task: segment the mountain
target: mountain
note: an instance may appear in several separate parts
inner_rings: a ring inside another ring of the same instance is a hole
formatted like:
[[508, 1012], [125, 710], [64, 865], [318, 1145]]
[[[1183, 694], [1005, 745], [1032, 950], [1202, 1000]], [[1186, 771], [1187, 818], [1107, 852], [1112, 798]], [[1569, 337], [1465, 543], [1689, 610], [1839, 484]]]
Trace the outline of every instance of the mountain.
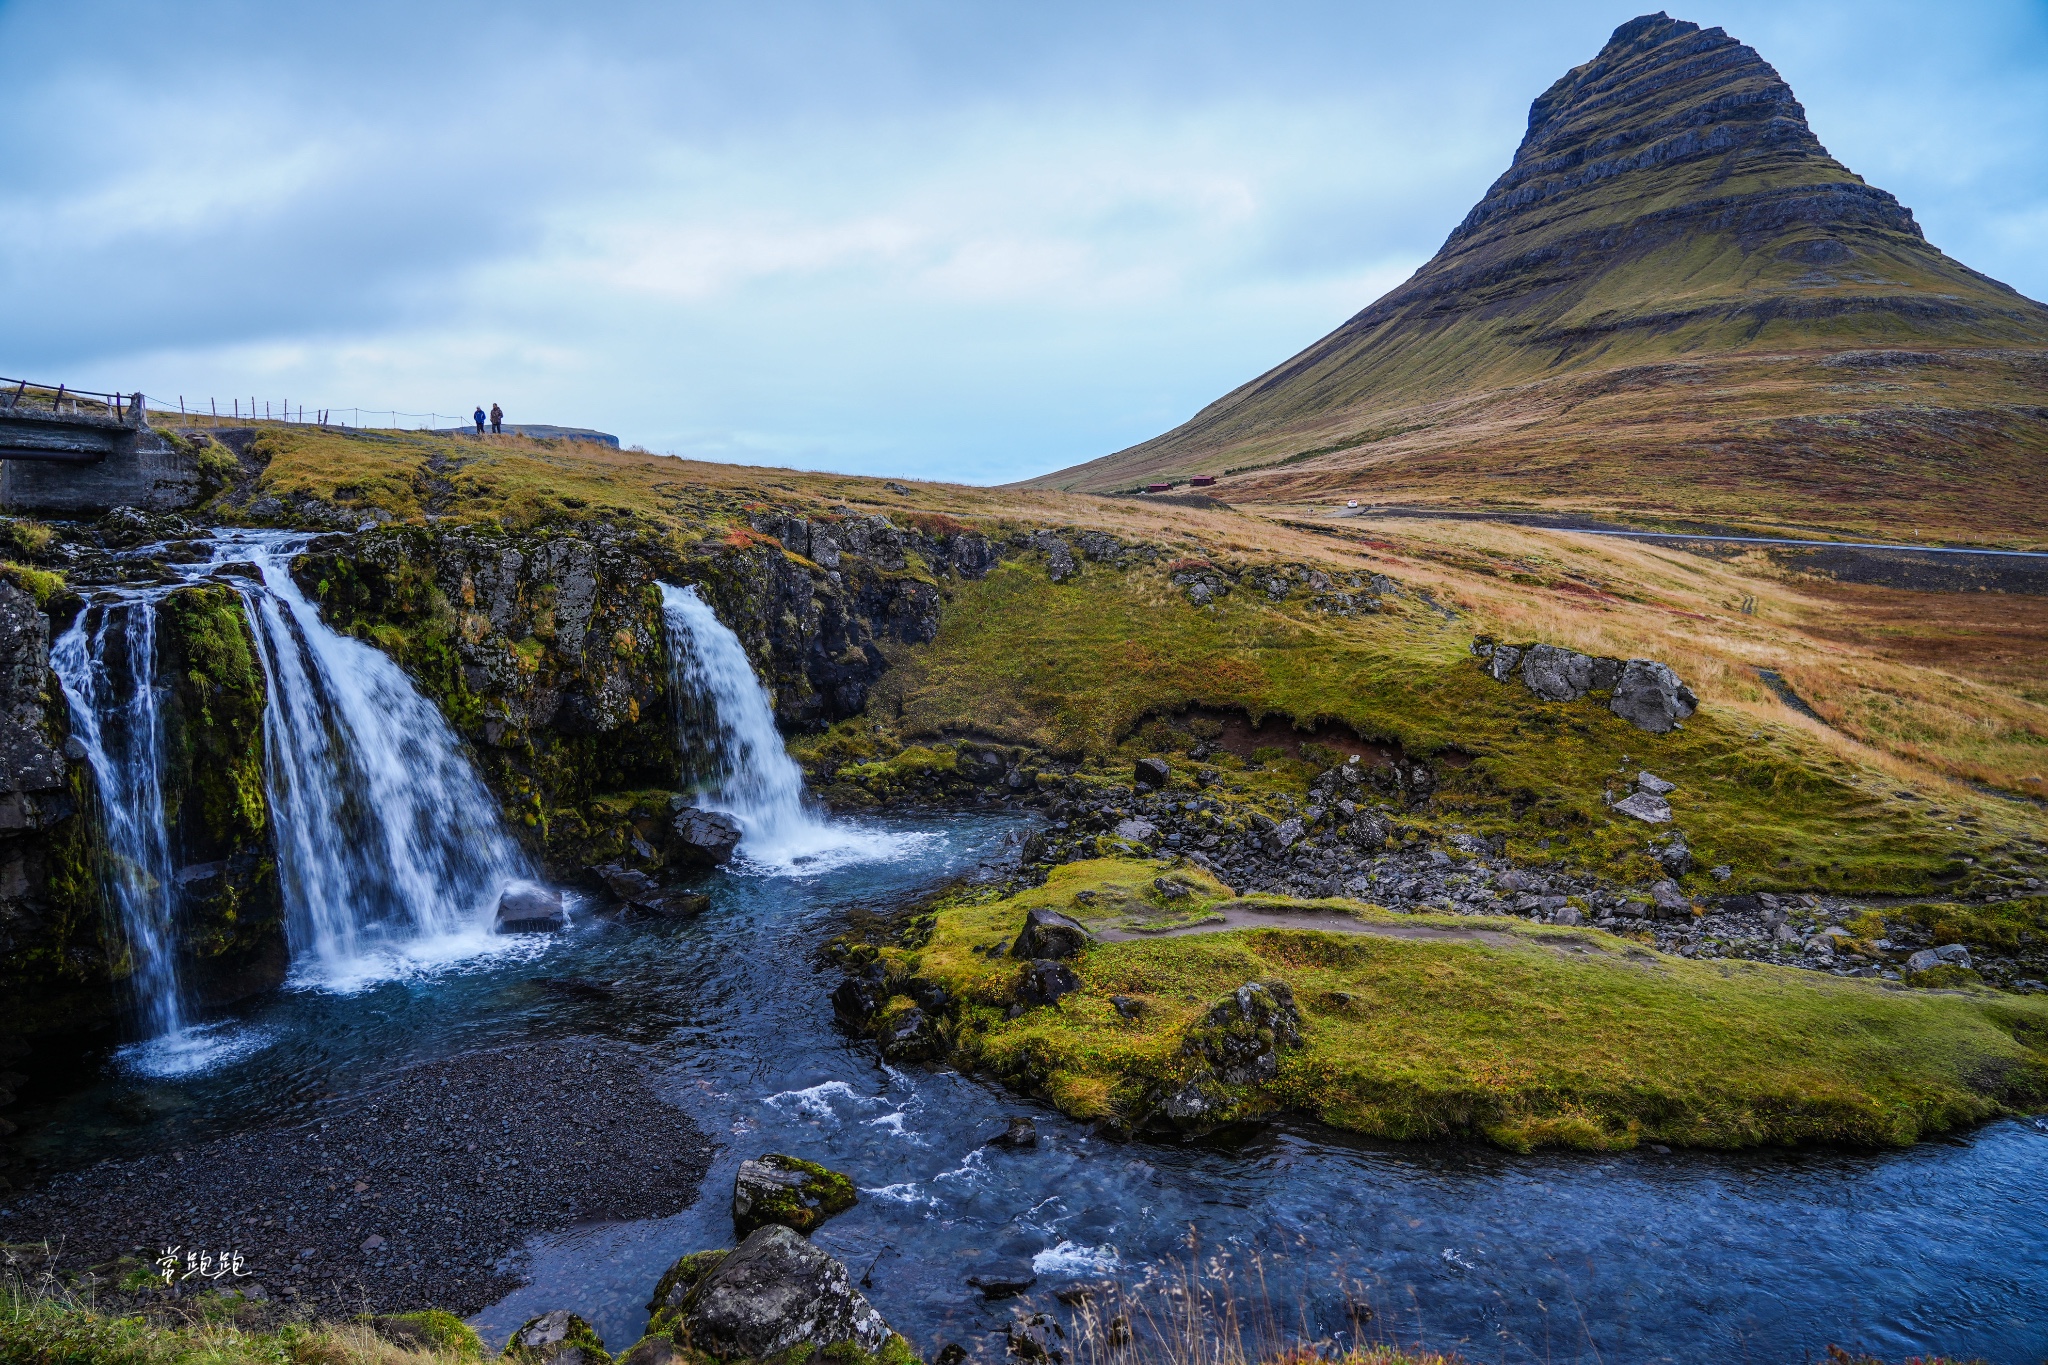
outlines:
[[1828, 155], [1789, 86], [1750, 46], [1659, 12], [1623, 23], [1599, 53], [1537, 97], [1514, 162], [1412, 278], [1291, 359], [1224, 396], [1164, 436], [1031, 483], [1100, 492], [1212, 473], [1237, 500], [1401, 500], [1539, 506], [1817, 525], [1917, 514], [1928, 525], [1952, 526], [1983, 495], [2018, 499], [2001, 514], [2027, 534], [2048, 533], [2048, 506], [2033, 474], [2048, 445], [2048, 310], [1930, 246], [1908, 208]]

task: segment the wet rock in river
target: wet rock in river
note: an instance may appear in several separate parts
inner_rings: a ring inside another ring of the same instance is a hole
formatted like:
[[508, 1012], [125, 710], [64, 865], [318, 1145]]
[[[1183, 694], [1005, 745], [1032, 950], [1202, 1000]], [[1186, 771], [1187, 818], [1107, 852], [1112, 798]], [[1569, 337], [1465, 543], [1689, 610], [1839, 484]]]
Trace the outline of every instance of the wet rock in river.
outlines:
[[845, 1265], [785, 1226], [773, 1224], [756, 1229], [734, 1250], [723, 1255], [703, 1273], [661, 1320], [674, 1323], [693, 1348], [721, 1360], [809, 1359], [849, 1342], [872, 1355], [894, 1335], [882, 1316], [854, 1287]]
[[1037, 1143], [1037, 1134], [1034, 1120], [1027, 1116], [1015, 1116], [1010, 1119], [1004, 1131], [989, 1140], [990, 1145], [1013, 1149], [1034, 1148]]
[[1031, 1289], [1037, 1283], [1037, 1274], [1031, 1261], [1016, 1257], [977, 1267], [975, 1272], [966, 1277], [966, 1282], [981, 1291], [986, 1300], [994, 1301], [1015, 1297]]
[[1040, 907], [1031, 910], [1011, 949], [1012, 956], [1028, 959], [1063, 959], [1075, 956], [1093, 941], [1093, 936], [1080, 922], [1051, 909]]
[[670, 826], [679, 855], [687, 861], [716, 866], [729, 862], [742, 836], [741, 826], [730, 816], [719, 812], [691, 809], [677, 815]]
[[854, 1206], [857, 1201], [853, 1182], [846, 1176], [813, 1162], [781, 1154], [768, 1154], [756, 1160], [743, 1161], [735, 1178], [731, 1209], [736, 1237], [745, 1238], [757, 1229], [776, 1224], [807, 1235], [825, 1220]]
[[495, 928], [498, 933], [554, 932], [565, 927], [566, 919], [560, 892], [528, 883], [515, 883], [502, 894], [496, 913]]
[[930, 1060], [940, 1055], [945, 1047], [930, 1016], [919, 1006], [908, 1006], [885, 1017], [877, 1027], [876, 1038], [884, 1059], [891, 1062], [906, 1062]]
[[591, 869], [612, 893], [630, 909], [663, 918], [683, 918], [699, 914], [709, 907], [709, 895], [667, 889], [646, 873], [614, 863]]
[[581, 1317], [567, 1310], [557, 1310], [529, 1320], [511, 1335], [504, 1352], [505, 1359], [518, 1365], [609, 1365], [611, 1358], [594, 1329]]

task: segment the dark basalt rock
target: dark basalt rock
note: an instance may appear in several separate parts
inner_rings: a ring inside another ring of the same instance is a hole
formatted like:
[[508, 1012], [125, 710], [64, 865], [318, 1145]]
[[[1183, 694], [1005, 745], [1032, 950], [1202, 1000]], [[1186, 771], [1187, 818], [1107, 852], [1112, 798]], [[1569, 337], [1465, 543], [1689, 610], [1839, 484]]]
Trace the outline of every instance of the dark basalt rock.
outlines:
[[804, 1159], [771, 1153], [756, 1160], [743, 1161], [735, 1178], [731, 1209], [736, 1237], [744, 1238], [757, 1229], [774, 1223], [806, 1235], [827, 1219], [854, 1206], [858, 1199], [850, 1178]]
[[1698, 699], [1667, 665], [1652, 660], [1632, 659], [1627, 661], [1614, 688], [1609, 709], [1639, 728], [1656, 733], [1665, 733], [1696, 712]]
[[709, 895], [668, 889], [646, 873], [616, 863], [590, 869], [628, 909], [660, 918], [686, 918], [701, 913], [709, 907]]
[[730, 816], [719, 812], [691, 809], [677, 815], [670, 825], [675, 850], [683, 861], [700, 865], [721, 866], [730, 861], [742, 837], [741, 826]]
[[1038, 960], [1026, 964], [1018, 991], [1019, 1000], [1029, 1006], [1049, 1006], [1057, 1003], [1060, 998], [1081, 988], [1080, 979], [1060, 961]]
[[567, 922], [560, 893], [544, 887], [522, 883], [511, 886], [502, 894], [496, 913], [495, 930], [500, 933], [555, 932], [561, 930]]
[[1034, 1120], [1027, 1116], [1015, 1116], [1010, 1119], [1004, 1131], [989, 1140], [989, 1145], [1012, 1149], [1022, 1149], [1035, 1147], [1038, 1139]]
[[885, 1018], [876, 1032], [876, 1038], [885, 1060], [892, 1062], [924, 1061], [937, 1057], [944, 1051], [944, 1045], [931, 1018], [922, 1007], [912, 1006]]
[[1008, 1259], [976, 1268], [975, 1272], [966, 1277], [966, 1282], [981, 1291], [986, 1300], [995, 1301], [1015, 1297], [1029, 1291], [1037, 1281], [1036, 1271], [1030, 1261], [1021, 1259]]
[[[842, 1343], [855, 1343], [863, 1352], [876, 1353], [892, 1335], [889, 1325], [853, 1285], [844, 1265], [788, 1228], [777, 1224], [755, 1229], [737, 1248], [708, 1265], [673, 1269], [664, 1281], [675, 1307], [663, 1305], [650, 1325], [663, 1324], [696, 1349], [722, 1361], [765, 1361], [789, 1356], [805, 1360]], [[684, 1291], [682, 1281], [695, 1271], [694, 1282]]]
[[1075, 956], [1093, 942], [1093, 936], [1080, 922], [1049, 908], [1039, 907], [1028, 912], [1025, 922], [1010, 951], [1012, 956], [1027, 959], [1063, 959]]
[[1163, 788], [1168, 784], [1171, 774], [1170, 766], [1162, 759], [1153, 756], [1137, 759], [1134, 765], [1134, 776], [1137, 785], [1142, 788], [1156, 789]]

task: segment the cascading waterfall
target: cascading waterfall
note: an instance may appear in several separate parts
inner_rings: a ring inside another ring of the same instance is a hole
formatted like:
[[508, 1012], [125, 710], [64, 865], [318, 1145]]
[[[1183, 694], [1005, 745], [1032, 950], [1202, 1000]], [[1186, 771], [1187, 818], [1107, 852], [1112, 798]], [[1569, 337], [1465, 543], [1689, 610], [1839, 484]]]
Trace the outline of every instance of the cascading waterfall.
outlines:
[[534, 880], [533, 868], [504, 828], [497, 808], [445, 719], [386, 654], [329, 628], [291, 578], [287, 563], [297, 544], [275, 536], [231, 541], [218, 550], [249, 555], [261, 581], [237, 580], [255, 638], [269, 694], [265, 715], [266, 779], [295, 969], [338, 985], [386, 974], [393, 959], [433, 960], [477, 952], [501, 893], [510, 885]]
[[731, 815], [742, 827], [741, 855], [765, 869], [819, 871], [857, 861], [894, 856], [912, 836], [883, 834], [820, 818], [806, 804], [802, 772], [787, 753], [774, 721], [770, 700], [741, 643], [691, 587], [661, 585], [671, 693], [687, 778], [699, 787], [699, 806]]
[[145, 1039], [177, 1037], [186, 1029], [186, 1013], [177, 966], [174, 920], [178, 902], [162, 793], [164, 738], [156, 679], [155, 599], [137, 595], [87, 606], [51, 649], [50, 662], [67, 700], [73, 736], [82, 744], [97, 785], [105, 842], [105, 890], [121, 925], [132, 963], [131, 979], [137, 1016]]

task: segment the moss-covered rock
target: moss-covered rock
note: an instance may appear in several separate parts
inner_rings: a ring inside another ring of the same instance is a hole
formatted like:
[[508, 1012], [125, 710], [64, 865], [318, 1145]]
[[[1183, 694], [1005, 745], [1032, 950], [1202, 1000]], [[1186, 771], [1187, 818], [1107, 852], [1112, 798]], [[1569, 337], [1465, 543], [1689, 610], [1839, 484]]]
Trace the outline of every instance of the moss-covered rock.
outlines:
[[485, 1353], [482, 1341], [474, 1329], [454, 1314], [438, 1309], [429, 1309], [412, 1312], [374, 1317], [370, 1321], [378, 1334], [395, 1344], [412, 1350], [450, 1355], [465, 1361], [480, 1361]]
[[167, 759], [162, 776], [165, 811], [180, 884], [180, 946], [194, 998], [213, 1004], [238, 998], [281, 982], [287, 965], [283, 912], [264, 777], [264, 682], [240, 597], [225, 585], [186, 586], [167, 595], [158, 607], [158, 675], [167, 692], [163, 715]]
[[732, 1207], [735, 1236], [743, 1239], [758, 1228], [775, 1223], [807, 1235], [825, 1220], [854, 1206], [858, 1198], [851, 1178], [813, 1162], [782, 1154], [768, 1154], [756, 1160], [743, 1161], [735, 1180]]
[[505, 1359], [520, 1365], [610, 1365], [611, 1359], [601, 1339], [587, 1321], [567, 1310], [556, 1310], [527, 1321], [510, 1336], [503, 1353]]
[[682, 1255], [662, 1276], [646, 1306], [650, 1314], [648, 1329], [650, 1334], [672, 1334], [682, 1328], [681, 1312], [692, 1291], [729, 1253], [725, 1250], [707, 1250]]

